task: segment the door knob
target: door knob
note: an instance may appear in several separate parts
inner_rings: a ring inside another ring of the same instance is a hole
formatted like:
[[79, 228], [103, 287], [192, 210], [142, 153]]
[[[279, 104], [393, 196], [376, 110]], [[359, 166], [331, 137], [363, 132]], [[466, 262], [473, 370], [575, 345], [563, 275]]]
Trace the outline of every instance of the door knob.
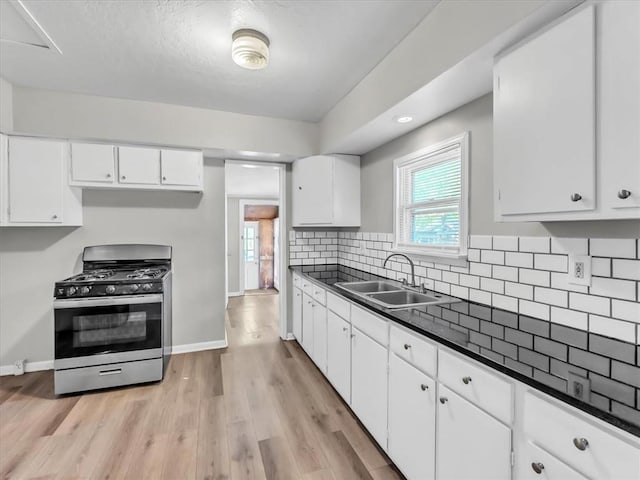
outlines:
[[573, 193], [570, 198], [572, 202], [576, 202], [582, 200], [582, 196], [581, 195], [577, 193]]
[[618, 198], [622, 199], [626, 199], [631, 196], [631, 191], [625, 189], [621, 189], [617, 194]]
[[544, 469], [544, 465], [542, 463], [538, 462], [532, 462], [531, 466], [535, 473], [537, 474], [541, 474]]

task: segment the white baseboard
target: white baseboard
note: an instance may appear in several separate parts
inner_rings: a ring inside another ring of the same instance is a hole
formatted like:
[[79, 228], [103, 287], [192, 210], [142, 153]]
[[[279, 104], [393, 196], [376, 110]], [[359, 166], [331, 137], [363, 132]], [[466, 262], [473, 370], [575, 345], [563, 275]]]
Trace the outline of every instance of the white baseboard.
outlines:
[[235, 297], [240, 296], [243, 294], [240, 292], [230, 292], [226, 295], [228, 295], [228, 297]]
[[[46, 370], [50, 370], [54, 368], [54, 364], [53, 360], [45, 360], [47, 361], [29, 362], [25, 362], [25, 373]], [[0, 367], [0, 376], [13, 375], [14, 373], [14, 365], [4, 365]]]
[[290, 332], [288, 333], [287, 334], [286, 339], [287, 341], [291, 340], [295, 340], [296, 339], [294, 335], [292, 335], [294, 334]]

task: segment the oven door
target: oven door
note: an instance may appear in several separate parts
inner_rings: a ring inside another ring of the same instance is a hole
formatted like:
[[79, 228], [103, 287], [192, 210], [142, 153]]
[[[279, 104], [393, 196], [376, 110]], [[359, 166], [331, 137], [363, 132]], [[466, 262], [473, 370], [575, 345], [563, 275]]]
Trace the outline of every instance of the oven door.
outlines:
[[158, 294], [143, 295], [55, 300], [54, 305], [55, 337], [55, 369], [61, 369], [162, 357], [162, 295]]

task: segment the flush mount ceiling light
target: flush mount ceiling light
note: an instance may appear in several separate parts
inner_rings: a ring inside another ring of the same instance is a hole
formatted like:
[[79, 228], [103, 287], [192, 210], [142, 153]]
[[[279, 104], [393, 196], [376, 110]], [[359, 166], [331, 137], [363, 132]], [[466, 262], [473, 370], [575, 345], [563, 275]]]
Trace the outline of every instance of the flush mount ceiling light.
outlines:
[[403, 116], [398, 116], [394, 117], [395, 121], [399, 123], [408, 123], [412, 121], [414, 117], [406, 115], [401, 115]]
[[269, 55], [269, 39], [262, 33], [252, 29], [240, 29], [233, 33], [232, 38], [232, 57], [235, 63], [240, 66], [247, 69], [256, 70], [264, 68], [268, 65]]

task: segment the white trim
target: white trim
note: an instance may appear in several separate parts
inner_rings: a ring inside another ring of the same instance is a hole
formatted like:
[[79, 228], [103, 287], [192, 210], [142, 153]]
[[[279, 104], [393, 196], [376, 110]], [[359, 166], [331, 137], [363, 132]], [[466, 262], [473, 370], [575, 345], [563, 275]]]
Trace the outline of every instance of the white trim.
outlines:
[[225, 339], [221, 340], [205, 342], [189, 344], [180, 345], [172, 347], [172, 354], [183, 354], [185, 353], [202, 351], [226, 348], [228, 345], [226, 331], [225, 332]]
[[[25, 373], [47, 370], [51, 370], [54, 368], [54, 364], [53, 360], [44, 360], [46, 361], [30, 362], [25, 362], [24, 366], [25, 368]], [[0, 367], [0, 376], [14, 375], [14, 365], [4, 365]]]
[[[468, 244], [469, 218], [469, 139], [470, 133], [466, 131], [461, 134], [447, 139], [398, 158], [394, 160], [394, 190], [393, 221], [394, 235], [392, 251], [420, 257], [443, 258], [453, 262], [466, 259]], [[401, 202], [400, 195], [398, 172], [400, 167], [420, 160], [421, 158], [445, 149], [455, 144], [459, 144], [461, 152], [461, 188], [460, 211], [460, 229], [459, 233], [460, 245], [455, 252], [447, 249], [433, 248], [410, 245], [398, 245], [398, 238], [399, 224], [398, 211]]]
[[228, 297], [234, 297], [241, 296], [242, 294], [241, 292], [237, 291], [235, 292], [228, 292]]
[[289, 341], [293, 340], [297, 340], [292, 332], [288, 332], [290, 333], [287, 333], [285, 340]]

